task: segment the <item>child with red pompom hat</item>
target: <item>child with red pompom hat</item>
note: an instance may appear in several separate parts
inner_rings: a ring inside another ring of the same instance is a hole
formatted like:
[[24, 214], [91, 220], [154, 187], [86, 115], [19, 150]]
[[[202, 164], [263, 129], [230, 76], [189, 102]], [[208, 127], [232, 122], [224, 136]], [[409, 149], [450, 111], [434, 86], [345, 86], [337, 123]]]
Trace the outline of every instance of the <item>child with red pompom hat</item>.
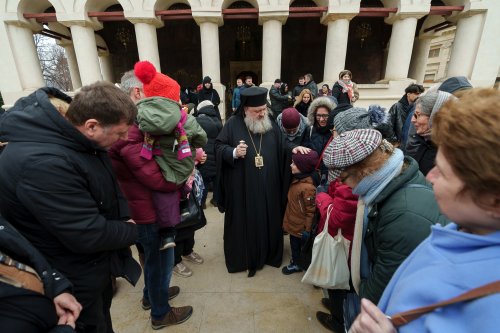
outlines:
[[[181, 108], [180, 102], [180, 86], [175, 80], [164, 74], [157, 72], [153, 64], [147, 61], [140, 61], [134, 65], [134, 72], [136, 76], [143, 84], [143, 90], [146, 97], [137, 103], [138, 113], [137, 119], [139, 127], [144, 133], [144, 140], [141, 157], [148, 159], [154, 158], [160, 167], [166, 180], [182, 187], [193, 173], [195, 162], [195, 147], [201, 149], [207, 142], [206, 134], [194, 118]], [[157, 212], [162, 242], [160, 249], [164, 249], [175, 246], [175, 225], [180, 222], [180, 198], [177, 192], [172, 193], [154, 192], [153, 198]]]

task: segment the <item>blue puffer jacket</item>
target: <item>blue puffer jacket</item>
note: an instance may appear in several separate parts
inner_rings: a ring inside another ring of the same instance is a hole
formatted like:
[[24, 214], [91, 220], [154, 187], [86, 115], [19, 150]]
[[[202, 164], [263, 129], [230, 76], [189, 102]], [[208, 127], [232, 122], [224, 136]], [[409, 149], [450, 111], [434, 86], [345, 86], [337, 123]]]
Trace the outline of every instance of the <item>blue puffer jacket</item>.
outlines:
[[[431, 235], [404, 261], [391, 280], [384, 292], [378, 307], [386, 314], [390, 315], [443, 301], [488, 283], [499, 280], [500, 274], [500, 231], [484, 235], [477, 235], [458, 231], [456, 224], [452, 223], [445, 227], [433, 226]], [[500, 293], [467, 302], [462, 302], [437, 309], [399, 328], [399, 333], [428, 332], [452, 332], [456, 333], [477, 332], [497, 332], [500, 325], [500, 317], [498, 313], [500, 302]]]

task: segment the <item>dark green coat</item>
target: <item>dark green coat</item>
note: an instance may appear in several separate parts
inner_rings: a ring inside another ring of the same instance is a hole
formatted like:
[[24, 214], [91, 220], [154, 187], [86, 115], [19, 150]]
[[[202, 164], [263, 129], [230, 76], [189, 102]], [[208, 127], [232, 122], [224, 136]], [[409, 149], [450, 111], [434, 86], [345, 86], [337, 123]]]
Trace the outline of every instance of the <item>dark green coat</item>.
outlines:
[[[371, 273], [370, 277], [361, 281], [360, 290], [360, 297], [369, 299], [377, 304], [385, 288], [398, 267], [410, 254], [430, 233], [430, 226], [437, 223], [444, 225], [448, 222], [440, 211], [431, 188], [420, 171], [417, 162], [409, 157], [405, 157], [405, 166], [408, 165], [401, 174], [392, 180], [376, 198], [368, 215], [368, 224], [364, 240], [368, 253], [371, 265]], [[428, 186], [428, 188], [407, 186], [411, 184], [420, 184]]]

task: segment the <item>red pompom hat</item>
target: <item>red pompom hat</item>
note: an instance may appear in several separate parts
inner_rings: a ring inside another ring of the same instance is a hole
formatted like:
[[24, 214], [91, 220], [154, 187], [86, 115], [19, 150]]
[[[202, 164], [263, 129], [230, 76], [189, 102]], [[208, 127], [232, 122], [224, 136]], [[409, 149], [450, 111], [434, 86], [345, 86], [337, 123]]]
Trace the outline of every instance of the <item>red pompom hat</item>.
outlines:
[[175, 80], [164, 74], [157, 72], [153, 64], [148, 61], [138, 61], [134, 67], [134, 72], [136, 76], [143, 84], [143, 90], [147, 98], [148, 97], [162, 97], [170, 99], [179, 103], [180, 97], [180, 85]]

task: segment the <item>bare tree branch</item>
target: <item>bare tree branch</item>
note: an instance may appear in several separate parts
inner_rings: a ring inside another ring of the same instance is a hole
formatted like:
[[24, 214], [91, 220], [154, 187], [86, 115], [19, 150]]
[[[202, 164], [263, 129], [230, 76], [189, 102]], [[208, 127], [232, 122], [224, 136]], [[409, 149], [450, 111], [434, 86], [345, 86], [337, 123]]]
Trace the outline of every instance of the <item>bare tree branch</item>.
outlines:
[[69, 91], [73, 90], [68, 64], [64, 49], [55, 43], [53, 39], [39, 34], [34, 34], [34, 40], [37, 51], [44, 80], [48, 87], [55, 87], [64, 91]]

